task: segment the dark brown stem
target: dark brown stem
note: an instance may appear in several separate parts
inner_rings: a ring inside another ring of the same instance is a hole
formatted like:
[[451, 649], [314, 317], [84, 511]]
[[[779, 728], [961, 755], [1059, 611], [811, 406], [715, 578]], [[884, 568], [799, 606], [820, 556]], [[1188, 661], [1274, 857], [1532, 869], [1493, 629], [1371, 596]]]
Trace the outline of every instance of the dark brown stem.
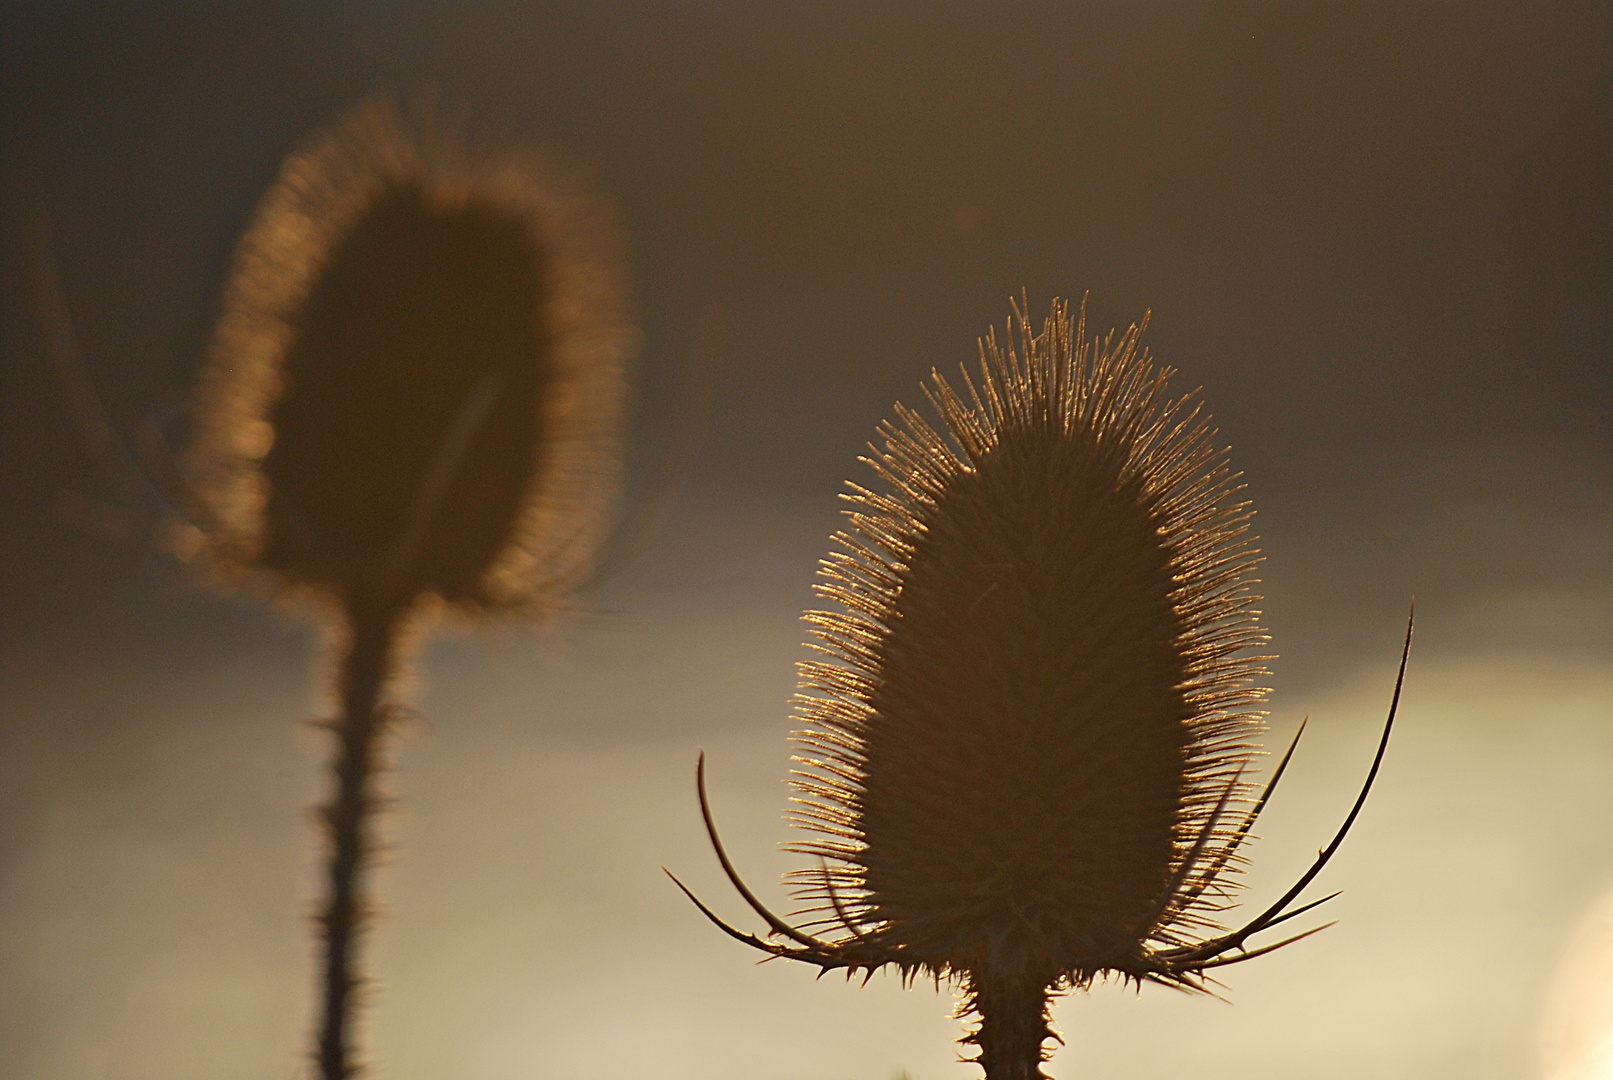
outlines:
[[339, 683], [341, 713], [334, 725], [339, 747], [334, 765], [337, 790], [334, 803], [324, 811], [331, 841], [328, 903], [322, 918], [325, 942], [322, 1019], [317, 1051], [323, 1080], [347, 1080], [358, 1072], [353, 1049], [351, 1028], [359, 979], [355, 953], [364, 913], [361, 876], [372, 850], [368, 825], [376, 799], [372, 784], [388, 714], [383, 694], [395, 670], [403, 605], [357, 601], [348, 603], [348, 651], [342, 663]]
[[983, 971], [967, 973], [965, 1009], [979, 1017], [979, 1027], [964, 1040], [979, 1047], [979, 1056], [973, 1060], [983, 1068], [986, 1080], [1049, 1080], [1040, 1067], [1044, 1060], [1044, 1044], [1053, 1036], [1048, 1013], [1050, 980], [1018, 973], [1008, 976]]

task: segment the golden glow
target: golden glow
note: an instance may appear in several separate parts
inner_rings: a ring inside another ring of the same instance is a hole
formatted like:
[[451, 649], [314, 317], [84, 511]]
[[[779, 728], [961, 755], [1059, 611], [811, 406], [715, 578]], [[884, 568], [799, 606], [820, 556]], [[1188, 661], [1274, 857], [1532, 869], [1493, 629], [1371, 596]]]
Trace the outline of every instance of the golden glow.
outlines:
[[1554, 976], [1543, 1017], [1541, 1046], [1545, 1080], [1613, 1080], [1613, 892], [1609, 892], [1592, 908], [1569, 941]]

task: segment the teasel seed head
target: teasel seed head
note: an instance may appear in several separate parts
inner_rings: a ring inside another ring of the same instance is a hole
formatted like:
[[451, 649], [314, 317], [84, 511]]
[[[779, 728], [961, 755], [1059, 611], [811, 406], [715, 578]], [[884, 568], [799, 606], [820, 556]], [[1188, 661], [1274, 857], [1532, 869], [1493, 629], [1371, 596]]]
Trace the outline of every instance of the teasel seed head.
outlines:
[[921, 975], [957, 982], [987, 1080], [1041, 1079], [1053, 995], [1108, 977], [1207, 991], [1212, 970], [1275, 951], [1322, 928], [1251, 948], [1250, 939], [1331, 899], [1291, 906], [1335, 853], [1363, 806], [1387, 747], [1409, 654], [1411, 624], [1378, 753], [1345, 824], [1286, 894], [1238, 928], [1222, 932], [1216, 918], [1233, 900], [1242, 845], [1292, 757], [1297, 735], [1251, 807], [1228, 814], [1251, 793], [1243, 780], [1261, 724], [1264, 633], [1257, 621], [1251, 512], [1208, 418], [1191, 396], [1173, 401], [1141, 342], [1145, 322], [1098, 344], [1058, 301], [1038, 334], [1018, 304], [1005, 343], [986, 337], [977, 379], [964, 372], [960, 391], [937, 373], [925, 389], [940, 427], [900, 406], [868, 459], [885, 490], [851, 486], [850, 529], [838, 534], [818, 589], [838, 610], [807, 613], [821, 658], [802, 665], [796, 821], [817, 835], [792, 849], [819, 858], [819, 868], [792, 873], [812, 921], [797, 926], [771, 912], [744, 883], [721, 845], [705, 790], [703, 756], [696, 777], [705, 829], [727, 877], [770, 930], [765, 939], [731, 926], [672, 878], [719, 929], [761, 952], [855, 975], [894, 965], [907, 981]]
[[[1223, 904], [1229, 879], [1177, 874], [1207, 829], [1222, 842], [1212, 818], [1245, 767], [1260, 725], [1260, 660], [1248, 652], [1266, 641], [1253, 611], [1250, 512], [1207, 417], [1190, 399], [1167, 399], [1168, 370], [1153, 367], [1136, 326], [1099, 348], [1057, 303], [1038, 335], [1019, 307], [1008, 344], [984, 340], [979, 380], [965, 376], [961, 393], [938, 374], [925, 389], [943, 421], [939, 430], [903, 407], [869, 462], [885, 483], [884, 494], [854, 486], [850, 530], [839, 534], [818, 591], [843, 609], [807, 615], [825, 659], [803, 664], [799, 740], [807, 747], [796, 820], [823, 835], [797, 848], [837, 863], [840, 900], [881, 938], [900, 943], [908, 962], [933, 971], [1032, 974], [1044, 984], [1083, 984], [1107, 972], [1133, 974], [1149, 942], [1176, 946]], [[809, 894], [828, 904], [821, 877]]]
[[542, 609], [587, 570], [605, 530], [616, 467], [624, 366], [634, 345], [620, 269], [622, 249], [613, 211], [569, 172], [537, 152], [475, 145], [421, 115], [407, 120], [392, 106], [371, 102], [289, 158], [239, 247], [202, 387], [190, 470], [219, 521], [210, 548], [216, 566], [275, 588], [346, 605], [354, 592], [437, 596], [465, 612]]

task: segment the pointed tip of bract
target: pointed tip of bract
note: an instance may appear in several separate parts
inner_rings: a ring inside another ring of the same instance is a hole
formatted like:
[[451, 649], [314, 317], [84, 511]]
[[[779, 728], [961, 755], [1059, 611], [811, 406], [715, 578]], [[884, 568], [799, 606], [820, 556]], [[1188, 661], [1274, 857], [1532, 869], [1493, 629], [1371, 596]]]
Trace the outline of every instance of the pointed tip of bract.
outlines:
[[461, 612], [542, 609], [586, 573], [608, 524], [617, 460], [625, 365], [636, 345], [622, 271], [623, 245], [613, 209], [551, 155], [502, 143], [479, 142], [420, 108], [406, 114], [387, 102], [372, 100], [289, 157], [239, 246], [203, 382], [190, 468], [223, 524], [210, 543], [213, 564], [227, 575], [319, 599], [371, 588], [439, 596]]
[[881, 492], [851, 486], [850, 526], [823, 567], [819, 591], [840, 609], [806, 616], [825, 658], [802, 664], [801, 741], [810, 751], [797, 819], [828, 837], [801, 848], [839, 861], [838, 896], [804, 890], [817, 900], [851, 906], [879, 938], [938, 972], [1021, 969], [1079, 985], [1106, 972], [1136, 975], [1149, 943], [1178, 943], [1208, 929], [1237, 865], [1225, 801], [1247, 794], [1240, 775], [1260, 726], [1257, 648], [1265, 643], [1247, 577], [1256, 562], [1246, 505], [1208, 418], [1196, 401], [1167, 397], [1167, 375], [1150, 361], [1137, 325], [1098, 344], [1058, 302], [1038, 332], [1019, 304], [1004, 341], [983, 340], [979, 373], [954, 384], [937, 373], [924, 388], [939, 424], [900, 406], [869, 463], [883, 482]]

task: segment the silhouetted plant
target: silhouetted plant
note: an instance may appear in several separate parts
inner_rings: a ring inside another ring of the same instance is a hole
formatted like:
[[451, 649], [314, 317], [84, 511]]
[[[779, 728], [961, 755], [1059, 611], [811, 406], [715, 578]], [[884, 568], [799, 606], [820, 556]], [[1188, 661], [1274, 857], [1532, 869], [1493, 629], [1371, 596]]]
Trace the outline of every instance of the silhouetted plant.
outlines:
[[706, 798], [703, 756], [696, 780], [708, 834], [728, 878], [769, 927], [768, 941], [728, 925], [684, 888], [705, 915], [730, 935], [766, 953], [852, 974], [894, 966], [902, 976], [955, 980], [977, 1025], [966, 1036], [989, 1080], [1042, 1078], [1052, 996], [1109, 976], [1205, 991], [1211, 970], [1277, 949], [1317, 930], [1251, 949], [1245, 942], [1324, 901], [1288, 908], [1336, 850], [1363, 804], [1388, 744], [1411, 635], [1373, 766], [1343, 827], [1309, 870], [1274, 904], [1235, 931], [1222, 932], [1216, 916], [1231, 905], [1241, 846], [1290, 759], [1292, 745], [1247, 812], [1228, 813], [1254, 793], [1243, 780], [1260, 726], [1261, 631], [1248, 575], [1258, 560], [1249, 531], [1251, 511], [1198, 403], [1166, 398], [1168, 371], [1151, 365], [1137, 326], [1097, 347], [1058, 301], [1038, 335], [1017, 305], [1006, 349], [987, 335], [978, 382], [964, 373], [962, 394], [937, 373], [924, 391], [943, 421], [939, 430], [902, 405], [870, 459], [886, 491], [851, 486], [851, 531], [838, 533], [817, 590], [843, 610], [807, 613], [823, 660], [803, 663], [797, 739], [806, 749], [793, 819], [820, 836], [792, 848], [820, 858], [822, 868], [793, 874], [813, 921], [798, 927], [771, 913], [741, 881], [719, 841]]
[[383, 736], [397, 714], [397, 685], [422, 617], [445, 606], [463, 613], [542, 614], [587, 574], [606, 526], [615, 471], [624, 361], [634, 339], [626, 318], [615, 222], [608, 207], [534, 153], [478, 147], [373, 104], [360, 110], [287, 161], [240, 246], [203, 386], [190, 471], [207, 514], [210, 563], [227, 578], [311, 605], [336, 627], [336, 795], [323, 814], [330, 836], [329, 896], [322, 917], [325, 951], [318, 1059], [326, 1080], [358, 1071], [351, 1026], [359, 974], [355, 956]]

